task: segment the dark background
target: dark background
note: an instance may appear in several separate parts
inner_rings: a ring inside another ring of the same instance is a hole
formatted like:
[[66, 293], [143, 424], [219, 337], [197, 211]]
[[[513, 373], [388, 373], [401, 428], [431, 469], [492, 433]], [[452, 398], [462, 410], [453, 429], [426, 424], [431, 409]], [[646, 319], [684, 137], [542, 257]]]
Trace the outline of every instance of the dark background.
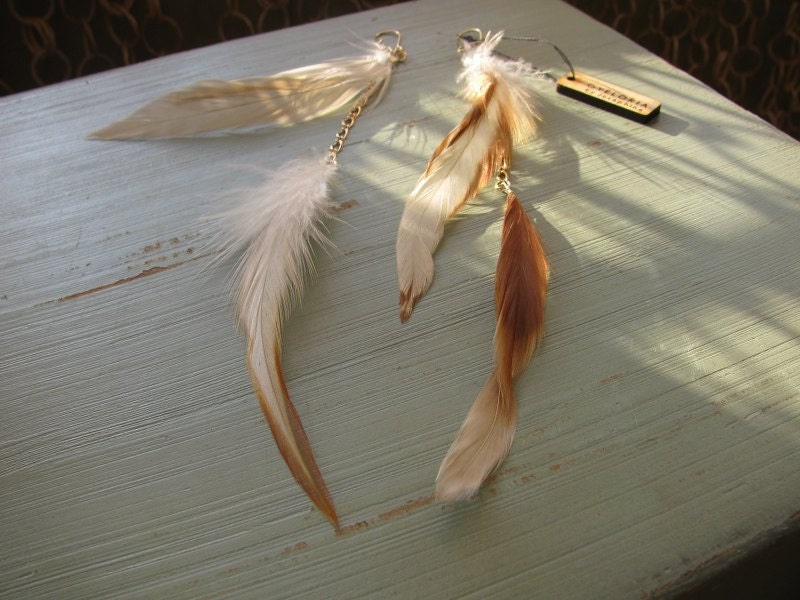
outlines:
[[[230, 39], [395, 3], [399, 0], [0, 0], [0, 48], [3, 58], [0, 74], [0, 94], [14, 93], [115, 67]], [[581, 10], [617, 30], [795, 138], [800, 140], [800, 0], [565, 0]]]

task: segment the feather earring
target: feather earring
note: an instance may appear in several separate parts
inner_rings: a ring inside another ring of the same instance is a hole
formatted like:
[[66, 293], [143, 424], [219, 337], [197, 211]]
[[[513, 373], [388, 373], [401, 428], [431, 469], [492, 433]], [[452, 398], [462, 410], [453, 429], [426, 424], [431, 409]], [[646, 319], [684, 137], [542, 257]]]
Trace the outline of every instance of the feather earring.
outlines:
[[[388, 83], [394, 65], [407, 57], [399, 42], [400, 34], [395, 32], [399, 43], [393, 50], [377, 43], [382, 55], [364, 66], [373, 67], [375, 62], [388, 64], [390, 68], [368, 84], [345, 119], [327, 155], [298, 159], [287, 164], [266, 180], [248, 203], [233, 211], [225, 218], [235, 246], [247, 245], [238, 273], [236, 304], [240, 327], [247, 338], [247, 363], [253, 385], [278, 447], [294, 478], [321, 512], [338, 528], [338, 517], [331, 497], [311, 449], [309, 441], [289, 395], [281, 367], [281, 329], [292, 300], [301, 296], [303, 278], [311, 266], [310, 242], [324, 240], [320, 225], [333, 207], [328, 198], [330, 182], [337, 168], [337, 157], [353, 125], [372, 96], [377, 93], [379, 100]], [[284, 175], [288, 172], [294, 175], [290, 182]], [[388, 33], [383, 31], [377, 39]]]
[[[481, 30], [469, 30], [458, 35], [463, 67], [459, 80], [466, 82], [463, 96], [473, 104], [468, 113], [436, 148], [423, 175], [407, 200], [399, 228], [396, 248], [401, 320], [408, 320], [415, 305], [431, 284], [434, 271], [433, 254], [443, 235], [445, 223], [495, 175], [498, 188], [506, 194], [506, 207], [495, 284], [497, 319], [494, 344], [495, 368], [473, 404], [437, 475], [436, 497], [444, 502], [473, 496], [488, 476], [507, 456], [515, 432], [517, 410], [513, 382], [527, 366], [542, 336], [548, 272], [547, 260], [538, 233], [511, 189], [508, 178], [514, 144], [522, 143], [534, 135], [538, 116], [526, 80], [536, 73], [525, 61], [508, 59], [494, 53], [494, 49], [504, 36], [502, 32], [482, 38]], [[471, 39], [471, 32], [477, 33], [478, 41]]]
[[502, 163], [510, 164], [513, 145], [526, 141], [535, 134], [537, 116], [526, 80], [534, 73], [530, 65], [521, 60], [511, 61], [492, 52], [503, 37], [503, 32], [487, 36], [486, 40], [475, 42], [465, 35], [475, 30], [469, 30], [459, 35], [459, 50], [462, 55], [463, 68], [458, 80], [466, 82], [462, 95], [473, 104], [468, 113], [435, 149], [424, 173], [407, 199], [399, 227], [396, 245], [397, 270], [400, 293], [400, 318], [404, 321], [409, 318], [416, 304], [431, 285], [434, 272], [433, 255], [444, 233], [445, 222], [451, 217], [486, 184]]
[[[281, 330], [293, 302], [301, 296], [304, 278], [312, 268], [312, 243], [324, 241], [323, 222], [334, 206], [328, 198], [331, 181], [337, 169], [337, 158], [357, 118], [370, 100], [379, 101], [387, 88], [395, 65], [407, 59], [397, 31], [384, 31], [376, 35], [368, 56], [325, 63], [266, 77], [230, 82], [203, 82], [155, 100], [128, 117], [91, 135], [96, 139], [150, 138], [184, 136], [223, 130], [236, 130], [265, 125], [289, 125], [319, 117], [354, 103], [327, 153], [294, 159], [270, 175], [235, 208], [218, 216], [225, 255], [245, 250], [235, 272], [235, 302], [239, 325], [246, 338], [248, 371], [260, 405], [280, 451], [293, 476], [317, 508], [338, 528], [338, 515], [285, 382], [281, 362]], [[392, 34], [398, 41], [393, 49], [383, 44], [383, 38]]]

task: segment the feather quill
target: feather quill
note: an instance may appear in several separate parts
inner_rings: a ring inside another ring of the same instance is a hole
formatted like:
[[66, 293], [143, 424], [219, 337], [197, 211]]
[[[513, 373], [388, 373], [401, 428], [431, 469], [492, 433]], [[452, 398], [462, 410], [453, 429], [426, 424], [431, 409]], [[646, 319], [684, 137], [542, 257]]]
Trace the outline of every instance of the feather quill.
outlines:
[[261, 187], [252, 191], [236, 208], [219, 216], [229, 240], [228, 253], [246, 247], [235, 274], [236, 280], [235, 302], [240, 327], [246, 337], [248, 370], [261, 407], [280, 451], [293, 476], [319, 510], [338, 528], [338, 519], [331, 497], [311, 449], [309, 441], [288, 391], [281, 367], [281, 333], [283, 324], [293, 302], [300, 297], [305, 276], [311, 268], [311, 243], [325, 241], [320, 224], [332, 207], [328, 199], [328, 187], [337, 165], [323, 157], [310, 157], [289, 162], [276, 172], [268, 176]]
[[306, 121], [341, 110], [363, 95], [382, 95], [388, 85], [396, 59], [386, 46], [378, 42], [369, 42], [369, 52], [363, 56], [339, 59], [282, 72], [275, 75], [230, 81], [212, 80], [199, 82], [151, 101], [126, 118], [111, 124], [89, 135], [90, 139], [109, 140], [140, 138], [145, 139], [192, 136], [205, 133], [251, 129], [270, 125], [287, 126]]
[[488, 36], [484, 43], [468, 45], [462, 55], [463, 68], [458, 80], [466, 81], [464, 96], [473, 106], [459, 124], [449, 133], [435, 150], [424, 173], [407, 199], [399, 227], [396, 248], [397, 271], [400, 294], [400, 318], [404, 321], [409, 318], [417, 302], [430, 286], [434, 272], [433, 254], [443, 236], [445, 222], [479, 191], [502, 163], [510, 164], [513, 144], [525, 141], [534, 134], [537, 116], [526, 80], [534, 70], [522, 60], [513, 61], [496, 55], [492, 51], [502, 38], [503, 32]]
[[495, 284], [495, 298], [497, 317], [494, 344], [495, 369], [478, 395], [444, 460], [437, 476], [436, 497], [445, 501], [459, 500], [473, 496], [485, 480], [507, 455], [515, 434], [517, 409], [513, 382], [526, 368], [543, 334], [548, 272], [547, 260], [538, 232], [528, 217], [515, 194], [508, 192]]

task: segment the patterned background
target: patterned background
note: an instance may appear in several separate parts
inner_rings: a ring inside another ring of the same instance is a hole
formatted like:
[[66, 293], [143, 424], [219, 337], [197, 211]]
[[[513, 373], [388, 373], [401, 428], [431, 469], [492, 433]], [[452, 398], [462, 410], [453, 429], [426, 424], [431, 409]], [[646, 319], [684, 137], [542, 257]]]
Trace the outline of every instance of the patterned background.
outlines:
[[[399, 0], [0, 0], [0, 48], [3, 58], [0, 74], [0, 94], [9, 94], [212, 43], [395, 3]], [[791, 135], [800, 140], [800, 108], [798, 98], [800, 83], [800, 0], [566, 0], [578, 8], [644, 46]]]

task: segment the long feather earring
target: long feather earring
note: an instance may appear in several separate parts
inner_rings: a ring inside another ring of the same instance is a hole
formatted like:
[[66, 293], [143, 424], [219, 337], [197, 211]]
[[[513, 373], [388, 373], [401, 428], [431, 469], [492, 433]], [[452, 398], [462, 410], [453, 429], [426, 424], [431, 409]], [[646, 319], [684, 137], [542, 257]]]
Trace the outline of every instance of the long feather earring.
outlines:
[[[171, 137], [268, 125], [288, 125], [320, 117], [352, 103], [352, 107], [327, 153], [294, 159], [270, 175], [235, 208], [219, 216], [225, 255], [245, 249], [236, 271], [235, 302], [239, 325], [247, 340], [247, 366], [256, 395], [280, 451], [293, 476], [318, 509], [338, 528], [338, 515], [297, 412], [291, 400], [281, 367], [281, 328], [293, 302], [301, 296], [304, 277], [312, 267], [312, 241], [323, 242], [322, 222], [334, 207], [328, 198], [330, 182], [337, 169], [337, 157], [357, 118], [370, 100], [379, 101], [388, 86], [395, 65], [407, 59], [397, 31], [384, 31], [376, 35], [368, 56], [334, 61], [265, 77], [231, 82], [203, 82], [151, 102], [127, 118], [92, 134], [95, 139], [109, 139]], [[394, 48], [387, 47], [382, 40], [390, 34], [398, 39]]]
[[[548, 271], [547, 262], [538, 233], [510, 187], [508, 175], [514, 144], [522, 143], [534, 135], [538, 118], [527, 80], [536, 73], [525, 61], [508, 59], [494, 53], [494, 49], [504, 36], [502, 32], [482, 38], [481, 30], [469, 30], [458, 35], [463, 66], [459, 79], [465, 82], [464, 97], [472, 103], [471, 109], [435, 150], [424, 173], [406, 203], [399, 229], [396, 248], [401, 320], [408, 319], [415, 305], [431, 284], [434, 270], [433, 254], [444, 233], [444, 224], [495, 175], [498, 188], [506, 193], [506, 209], [495, 286], [497, 314], [494, 348], [495, 369], [476, 399], [442, 464], [437, 478], [436, 497], [446, 501], [467, 498], [475, 494], [488, 476], [507, 456], [516, 428], [516, 403], [513, 381], [527, 366], [542, 335]], [[472, 31], [478, 34], [478, 41], [471, 39]]]

